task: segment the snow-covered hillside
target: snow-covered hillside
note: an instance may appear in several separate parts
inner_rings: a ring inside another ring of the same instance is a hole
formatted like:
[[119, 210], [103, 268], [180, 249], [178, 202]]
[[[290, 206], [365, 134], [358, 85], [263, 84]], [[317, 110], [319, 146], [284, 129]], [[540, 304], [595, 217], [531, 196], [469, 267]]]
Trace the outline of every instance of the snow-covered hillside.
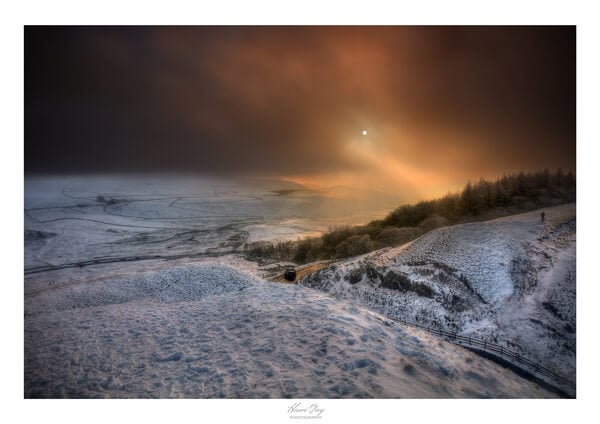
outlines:
[[305, 287], [270, 283], [222, 264], [211, 263], [166, 269], [133, 276], [47, 287], [25, 296], [25, 397], [260, 397], [411, 397], [553, 397], [551, 393], [505, 369], [470, 352], [419, 330], [394, 323], [364, 308]]
[[575, 257], [576, 235], [575, 204], [569, 204], [545, 209], [546, 220], [543, 224], [540, 218], [541, 210], [484, 222], [445, 227], [430, 232], [410, 243], [396, 248], [386, 249], [334, 264], [304, 279], [302, 284], [333, 294], [339, 298], [350, 299], [392, 318], [440, 328], [503, 345], [554, 370], [575, 382], [576, 322], [575, 317]]
[[[247, 241], [288, 239], [321, 232], [333, 223], [363, 222], [377, 215], [371, 204], [360, 219], [348, 199], [311, 191], [288, 181], [231, 181], [176, 177], [153, 180], [143, 177], [92, 176], [27, 178], [25, 184], [25, 396], [158, 397], [520, 397], [551, 396], [547, 392], [495, 364], [428, 333], [386, 320], [383, 316], [440, 327], [505, 344], [575, 380], [575, 205], [546, 209], [548, 223], [541, 225], [538, 212], [498, 220], [438, 229], [405, 246], [379, 251], [330, 266], [302, 281], [305, 286], [284, 286], [259, 279], [274, 272], [240, 256], [239, 247]], [[276, 270], [289, 264], [272, 264]]]

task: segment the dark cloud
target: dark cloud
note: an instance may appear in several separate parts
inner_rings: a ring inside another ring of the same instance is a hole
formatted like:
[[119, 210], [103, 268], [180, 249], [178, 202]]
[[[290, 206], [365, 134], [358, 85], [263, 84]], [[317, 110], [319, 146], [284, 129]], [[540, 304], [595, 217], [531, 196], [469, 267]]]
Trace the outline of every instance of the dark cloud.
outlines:
[[189, 170], [207, 173], [254, 173], [303, 176], [369, 172], [376, 163], [361, 159], [361, 149], [349, 153], [362, 128], [369, 128], [370, 153], [388, 157], [387, 167], [417, 170], [430, 178], [436, 174], [458, 180], [519, 169], [547, 167], [575, 168], [575, 27], [101, 27], [25, 27], [25, 168], [27, 172]]

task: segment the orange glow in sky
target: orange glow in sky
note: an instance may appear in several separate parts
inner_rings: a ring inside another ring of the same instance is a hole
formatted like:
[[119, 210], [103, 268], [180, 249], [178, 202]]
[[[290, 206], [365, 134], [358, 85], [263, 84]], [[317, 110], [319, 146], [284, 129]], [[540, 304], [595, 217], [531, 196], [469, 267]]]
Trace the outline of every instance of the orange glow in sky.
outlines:
[[26, 172], [162, 171], [190, 171], [204, 174], [288, 177], [315, 186], [328, 187], [340, 185], [397, 194], [404, 200], [417, 200], [457, 190], [470, 180], [544, 168], [575, 170], [575, 27], [263, 27], [97, 27], [41, 28], [27, 27], [25, 34]]

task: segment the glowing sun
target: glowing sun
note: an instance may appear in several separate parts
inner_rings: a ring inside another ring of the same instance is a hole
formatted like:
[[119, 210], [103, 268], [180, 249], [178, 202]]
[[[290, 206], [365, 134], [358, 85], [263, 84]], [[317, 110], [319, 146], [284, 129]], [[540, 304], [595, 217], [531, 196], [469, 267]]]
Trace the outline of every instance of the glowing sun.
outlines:
[[365, 136], [367, 135], [367, 131], [366, 130], [362, 130], [362, 135]]

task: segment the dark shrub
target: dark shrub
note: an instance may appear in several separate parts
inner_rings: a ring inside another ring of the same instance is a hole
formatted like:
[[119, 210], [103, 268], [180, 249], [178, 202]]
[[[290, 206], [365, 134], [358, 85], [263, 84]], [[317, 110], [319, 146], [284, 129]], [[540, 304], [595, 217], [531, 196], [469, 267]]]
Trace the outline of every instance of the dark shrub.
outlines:
[[396, 290], [407, 291], [411, 289], [411, 280], [405, 275], [397, 273], [393, 271], [389, 271], [384, 277], [380, 287]]
[[448, 219], [439, 215], [434, 213], [424, 220], [419, 224], [419, 228], [423, 229], [424, 231], [428, 231], [448, 225], [449, 221]]
[[390, 246], [403, 244], [413, 240], [423, 234], [423, 231], [421, 229], [414, 227], [401, 227], [387, 226], [378, 234], [376, 239], [379, 245], [384, 246]]
[[293, 258], [294, 262], [299, 263], [305, 263], [314, 261], [320, 259], [324, 257], [323, 246], [323, 242], [321, 238], [308, 238], [298, 242]]
[[411, 290], [412, 289], [417, 295], [425, 297], [432, 298], [433, 296], [433, 291], [430, 287], [425, 284], [418, 282], [414, 283], [413, 283]]
[[335, 253], [336, 257], [341, 258], [359, 255], [373, 250], [373, 244], [370, 238], [367, 234], [362, 235], [358, 235], [352, 236], [342, 242], [335, 247]]
[[351, 284], [356, 284], [361, 281], [363, 273], [363, 272], [362, 268], [356, 268], [347, 273], [343, 278]]
[[377, 270], [370, 262], [365, 265], [365, 269], [366, 275], [369, 281], [372, 285], [376, 285], [382, 281], [382, 276]]
[[433, 296], [433, 290], [425, 284], [418, 282], [412, 282], [406, 275], [394, 272], [395, 271], [389, 271], [384, 277], [380, 286], [388, 289], [399, 290], [404, 292], [411, 291], [420, 296], [432, 298]]

